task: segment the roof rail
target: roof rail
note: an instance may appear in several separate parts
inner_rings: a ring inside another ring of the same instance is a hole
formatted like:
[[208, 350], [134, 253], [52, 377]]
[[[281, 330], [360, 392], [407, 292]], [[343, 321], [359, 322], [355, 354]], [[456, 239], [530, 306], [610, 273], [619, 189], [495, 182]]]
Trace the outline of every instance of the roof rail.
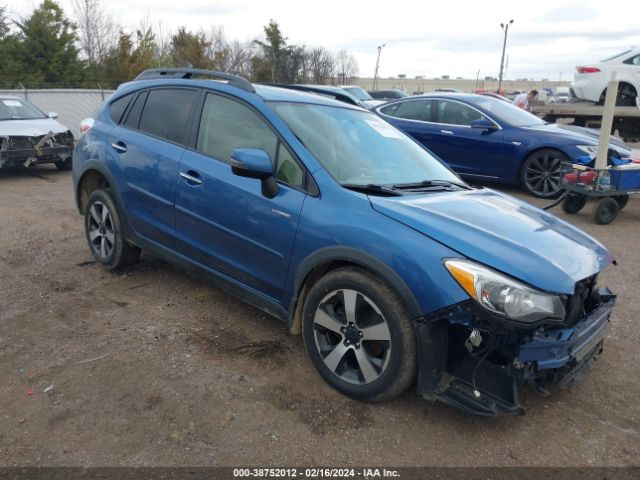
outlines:
[[136, 77], [135, 80], [143, 80], [163, 78], [178, 78], [189, 79], [195, 76], [209, 77], [213, 79], [223, 81], [228, 84], [236, 87], [251, 93], [255, 93], [255, 90], [250, 82], [244, 78], [237, 75], [227, 73], [211, 71], [202, 69], [182, 68], [175, 68], [154, 68], [145, 70]]
[[331, 87], [325, 89], [321, 86], [314, 86], [298, 84], [263, 83], [266, 85], [275, 87], [308, 92], [319, 94], [325, 96], [331, 97], [336, 100], [353, 105], [359, 106], [363, 107], [360, 101], [346, 91], [342, 92], [335, 86], [333, 90]]

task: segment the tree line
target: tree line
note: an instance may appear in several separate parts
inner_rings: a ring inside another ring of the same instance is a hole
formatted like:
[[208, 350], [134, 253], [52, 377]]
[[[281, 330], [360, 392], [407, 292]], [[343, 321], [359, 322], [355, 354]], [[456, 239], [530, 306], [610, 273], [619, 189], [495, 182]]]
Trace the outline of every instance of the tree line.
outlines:
[[335, 53], [323, 47], [312, 47], [289, 43], [276, 21], [272, 20], [265, 26], [262, 37], [247, 41], [229, 40], [222, 26], [212, 26], [209, 30], [193, 31], [181, 26], [171, 32], [161, 24], [152, 25], [147, 19], [143, 19], [132, 32], [117, 24], [100, 0], [73, 0], [72, 17], [68, 17], [60, 5], [53, 0], [44, 0], [26, 18], [10, 18], [5, 7], [0, 6], [0, 88], [113, 88], [134, 78], [144, 69], [158, 67], [186, 67], [213, 70], [237, 74], [256, 82], [283, 83], [346, 84], [358, 74], [358, 65], [352, 54], [343, 49]]

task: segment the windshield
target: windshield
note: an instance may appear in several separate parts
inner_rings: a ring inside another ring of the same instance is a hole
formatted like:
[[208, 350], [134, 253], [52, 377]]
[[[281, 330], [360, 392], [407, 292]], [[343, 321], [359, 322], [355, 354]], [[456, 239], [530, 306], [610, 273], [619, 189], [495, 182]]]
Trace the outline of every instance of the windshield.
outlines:
[[360, 185], [374, 184], [379, 185], [401, 184], [431, 180], [442, 180], [454, 182], [460, 182], [458, 177], [406, 135], [372, 113], [366, 111], [321, 105], [273, 102], [274, 109], [289, 127], [329, 174], [341, 184]]
[[371, 100], [372, 98], [363, 88], [357, 87], [344, 87], [342, 88], [356, 97], [360, 100]]
[[534, 115], [522, 109], [511, 104], [495, 98], [484, 96], [480, 96], [477, 98], [472, 98], [468, 101], [473, 105], [482, 109], [492, 114], [493, 118], [499, 122], [501, 121], [515, 127], [522, 127], [544, 125], [546, 122]]
[[48, 118], [40, 110], [25, 100], [10, 98], [0, 99], [0, 120], [23, 120]]

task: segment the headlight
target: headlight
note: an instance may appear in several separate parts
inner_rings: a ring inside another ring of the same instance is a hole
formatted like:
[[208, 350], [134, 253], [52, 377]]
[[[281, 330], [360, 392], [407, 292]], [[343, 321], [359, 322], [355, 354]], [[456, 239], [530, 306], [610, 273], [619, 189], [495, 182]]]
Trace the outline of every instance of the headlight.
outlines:
[[545, 293], [534, 289], [518, 281], [471, 261], [460, 259], [445, 260], [445, 266], [454, 278], [467, 293], [483, 307], [491, 311], [515, 320], [525, 322], [533, 322], [547, 318], [562, 320], [565, 315], [565, 309], [559, 296]]

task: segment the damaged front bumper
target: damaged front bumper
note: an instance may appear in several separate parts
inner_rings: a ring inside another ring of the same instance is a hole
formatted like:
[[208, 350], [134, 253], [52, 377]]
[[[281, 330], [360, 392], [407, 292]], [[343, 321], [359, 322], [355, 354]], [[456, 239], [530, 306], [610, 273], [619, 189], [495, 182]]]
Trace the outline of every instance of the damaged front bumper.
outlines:
[[4, 137], [0, 137], [0, 168], [7, 167], [27, 167], [39, 164], [48, 163], [64, 162], [70, 160], [72, 156], [74, 145], [74, 138], [70, 132], [56, 134], [50, 133], [47, 135], [32, 137], [20, 136]]
[[607, 288], [593, 292], [588, 311], [572, 326], [560, 325], [555, 321], [533, 327], [493, 317], [470, 300], [440, 311], [418, 320], [417, 325], [419, 353], [419, 369], [418, 392], [425, 399], [442, 401], [472, 414], [490, 416], [502, 414], [523, 415], [524, 411], [518, 400], [518, 388], [526, 382], [542, 394], [548, 394], [547, 388], [554, 383], [566, 388], [582, 376], [601, 352], [604, 338], [610, 325], [610, 317], [616, 298]]

